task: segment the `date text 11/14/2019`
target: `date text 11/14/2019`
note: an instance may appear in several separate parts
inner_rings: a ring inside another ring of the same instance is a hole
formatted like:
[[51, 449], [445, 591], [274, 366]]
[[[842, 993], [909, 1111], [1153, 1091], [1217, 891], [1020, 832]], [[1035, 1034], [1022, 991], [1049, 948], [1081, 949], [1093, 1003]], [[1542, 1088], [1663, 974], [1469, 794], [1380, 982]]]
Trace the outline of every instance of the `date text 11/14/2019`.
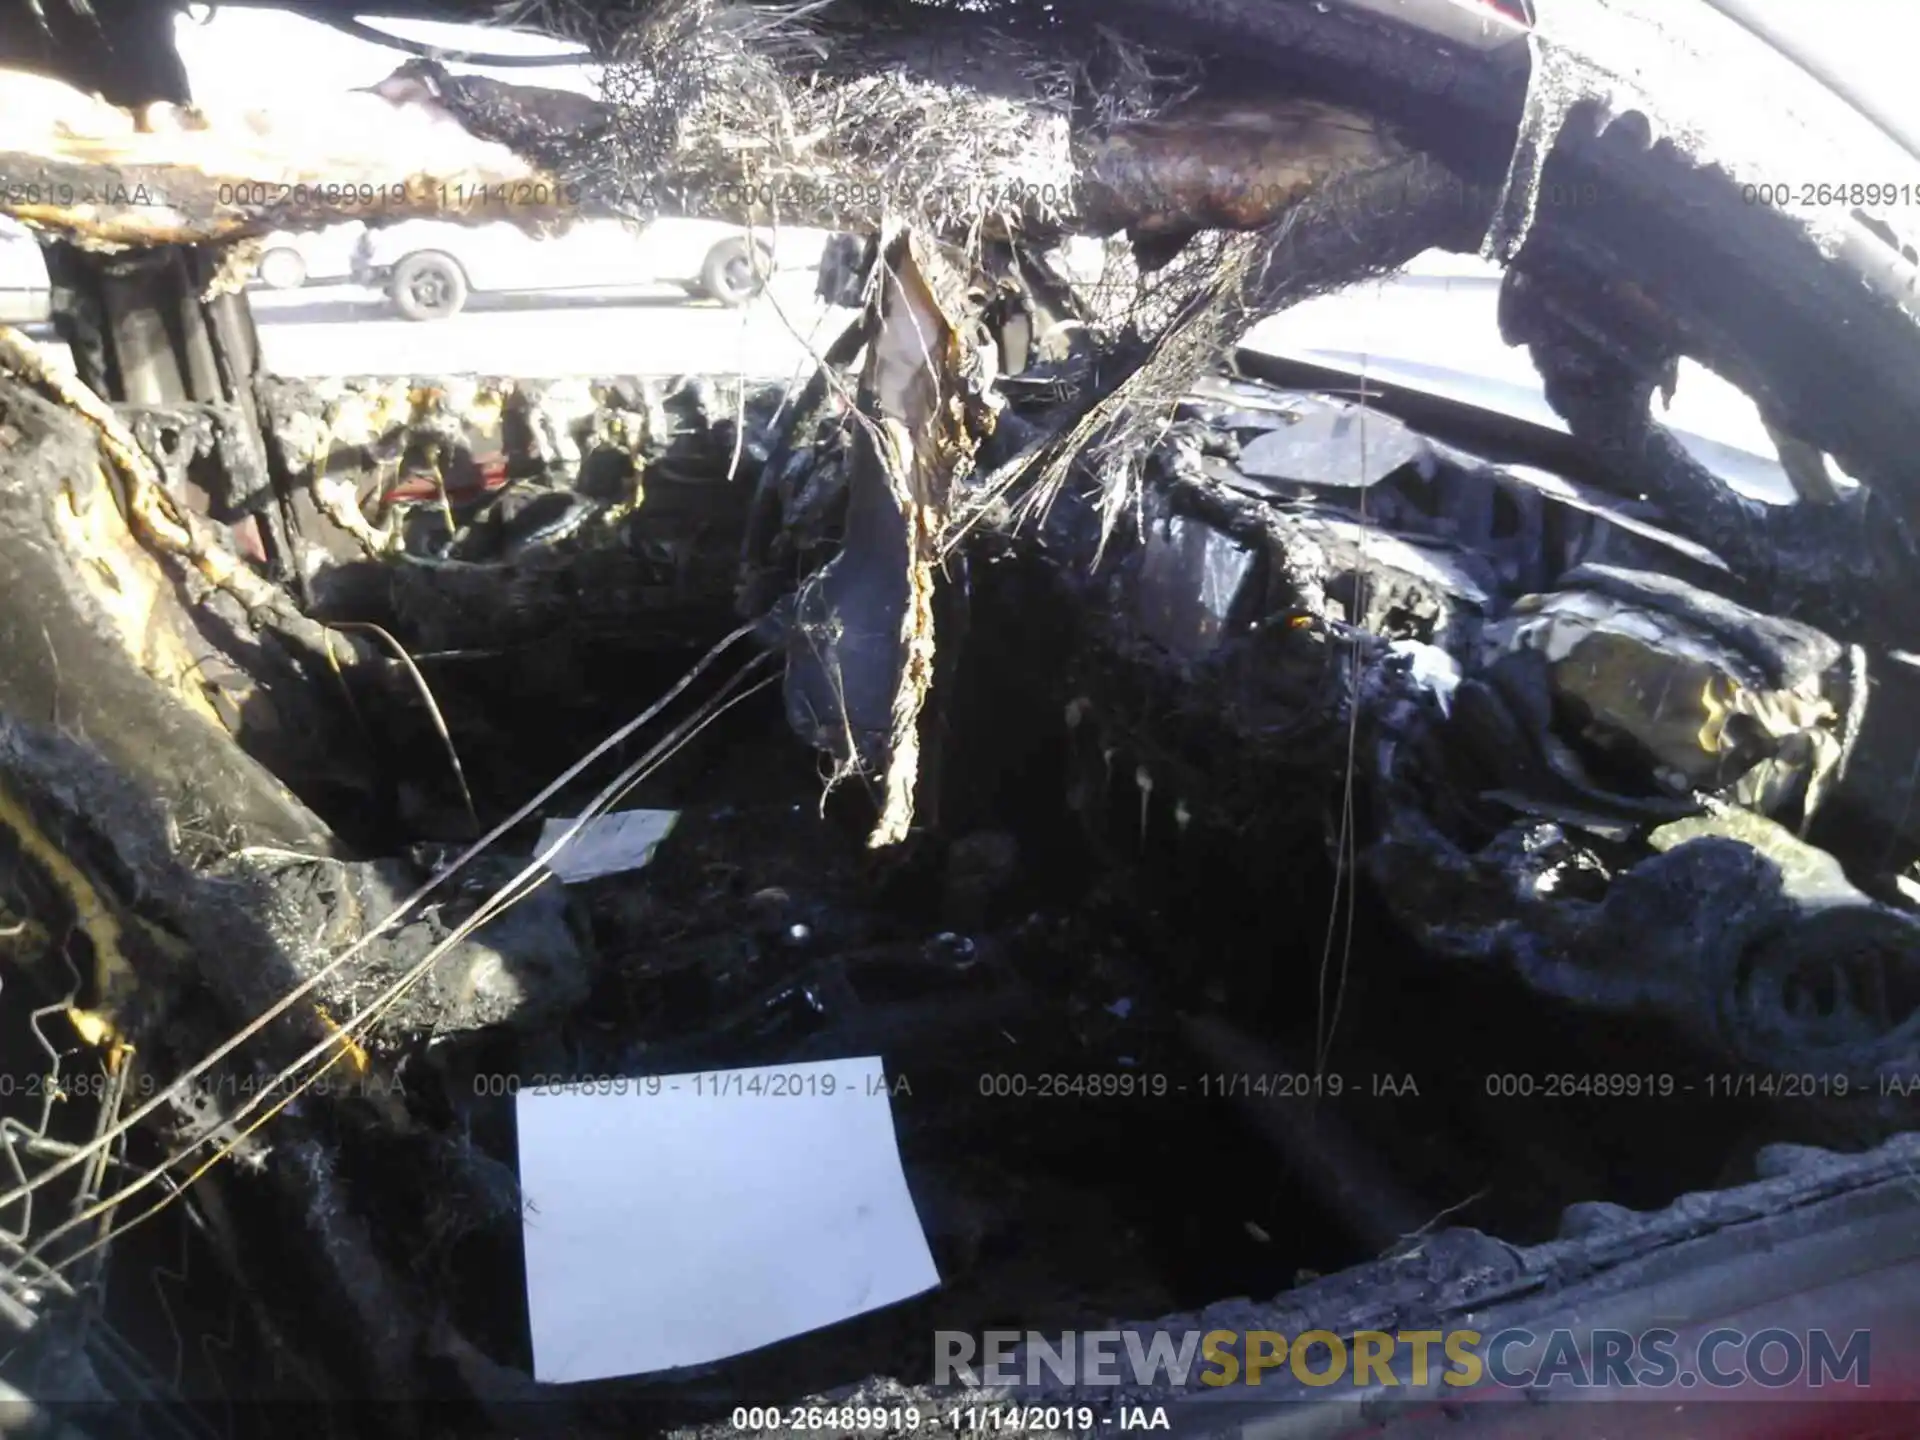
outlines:
[[1364, 1096], [1379, 1098], [1420, 1098], [1420, 1084], [1411, 1073], [1376, 1073], [1355, 1077], [1331, 1071], [1268, 1072], [1212, 1072], [1175, 1078], [1165, 1074], [1130, 1070], [1106, 1072], [981, 1072], [976, 1081], [980, 1096], [997, 1099], [1115, 1099], [1190, 1096], [1202, 1099], [1260, 1098], [1314, 1100]]
[[[1090, 1406], [992, 1404], [951, 1406], [941, 1411], [914, 1406], [752, 1406], [735, 1408], [731, 1425], [736, 1432], [789, 1434], [815, 1432], [897, 1435], [925, 1430], [930, 1434], [1020, 1434], [1055, 1435], [1065, 1432], [1094, 1431], [1104, 1418]], [[1165, 1406], [1123, 1406], [1111, 1416], [1120, 1431], [1162, 1431], [1171, 1429]]]
[[579, 186], [560, 182], [524, 180], [490, 183], [412, 181], [376, 182], [287, 182], [241, 181], [218, 184], [214, 197], [218, 206], [247, 209], [275, 206], [320, 206], [352, 213], [387, 208], [454, 210], [573, 207], [580, 203], [583, 193]]
[[525, 1076], [501, 1072], [477, 1072], [472, 1081], [474, 1095], [487, 1096], [582, 1094], [654, 1097], [669, 1093], [716, 1098], [765, 1099], [794, 1099], [837, 1096], [892, 1097], [913, 1095], [912, 1085], [906, 1075], [868, 1075], [849, 1079], [814, 1070], [782, 1070], [776, 1066], [762, 1071], [699, 1072], [667, 1077], [655, 1076], [536, 1074]]

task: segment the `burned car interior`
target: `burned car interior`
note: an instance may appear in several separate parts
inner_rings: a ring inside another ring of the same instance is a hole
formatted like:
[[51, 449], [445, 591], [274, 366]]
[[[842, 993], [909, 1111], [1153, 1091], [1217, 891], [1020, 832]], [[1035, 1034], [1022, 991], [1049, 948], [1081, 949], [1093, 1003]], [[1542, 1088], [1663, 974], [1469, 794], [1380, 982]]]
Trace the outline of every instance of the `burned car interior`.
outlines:
[[[954, 1392], [929, 1387], [935, 1332], [1132, 1326], [1333, 1331], [1619, 1304], [1722, 1264], [1749, 1273], [1843, 1228], [1870, 1268], [1911, 1259], [1920, 1061], [1920, 475], [1920, 277], [1905, 212], [1756, 205], [1753, 187], [1846, 152], [1863, 172], [1903, 174], [1911, 156], [1824, 90], [1767, 81], [1786, 62], [1709, 5], [1616, 0], [1406, 6], [1285, 0], [538, 0], [392, 0], [382, 15], [510, 27], [573, 41], [605, 71], [598, 98], [477, 76], [425, 44], [381, 85], [271, 114], [196, 107], [173, 42], [174, 7], [137, 0], [18, 0], [0, 7], [0, 209], [43, 243], [68, 369], [19, 329], [0, 336], [0, 1255], [6, 1434], [254, 1434], [260, 1401], [313, 1406], [341, 1434], [727, 1434], [734, 1407], [846, 1397], [948, 1413]], [[530, 1359], [517, 1089], [871, 1057], [885, 1060], [901, 1167], [940, 1279], [923, 1294], [711, 1364], [553, 1387]], [[556, 232], [578, 217], [670, 215], [830, 229], [817, 294], [849, 317], [800, 376], [489, 373], [274, 375], [245, 286], [267, 232], [428, 218]], [[1433, 249], [1498, 260], [1500, 336], [1531, 358], [1557, 430], [1289, 363], [1240, 344], [1257, 319], [1388, 274]], [[1756, 499], [1701, 462], [1658, 417], [1684, 358], [1734, 383], [1765, 418], [1790, 495]], [[612, 820], [664, 816], [637, 857], [591, 864]], [[1120, 1391], [1023, 1386], [1112, 1423]], [[342, 0], [279, 7], [365, 34]], [[1760, 78], [1734, 92], [1703, 80], [1730, 55]]]

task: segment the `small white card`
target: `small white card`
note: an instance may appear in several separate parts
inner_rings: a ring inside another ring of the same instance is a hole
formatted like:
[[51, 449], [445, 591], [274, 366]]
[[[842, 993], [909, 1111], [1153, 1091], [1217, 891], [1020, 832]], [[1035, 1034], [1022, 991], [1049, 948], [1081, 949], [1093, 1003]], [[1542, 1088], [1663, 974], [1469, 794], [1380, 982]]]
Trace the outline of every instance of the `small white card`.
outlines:
[[[651, 861], [656, 847], [668, 836], [677, 820], [678, 811], [637, 809], [601, 815], [587, 822], [560, 851], [546, 861], [546, 868], [566, 885], [645, 867]], [[564, 836], [574, 820], [548, 819], [543, 826], [535, 854], [543, 855]]]
[[941, 1283], [902, 1170], [882, 1061], [871, 1057], [609, 1082], [568, 1090], [519, 1091], [516, 1102], [527, 1288], [536, 1381], [566, 1383], [648, 1373], [717, 1361], [898, 1302]]

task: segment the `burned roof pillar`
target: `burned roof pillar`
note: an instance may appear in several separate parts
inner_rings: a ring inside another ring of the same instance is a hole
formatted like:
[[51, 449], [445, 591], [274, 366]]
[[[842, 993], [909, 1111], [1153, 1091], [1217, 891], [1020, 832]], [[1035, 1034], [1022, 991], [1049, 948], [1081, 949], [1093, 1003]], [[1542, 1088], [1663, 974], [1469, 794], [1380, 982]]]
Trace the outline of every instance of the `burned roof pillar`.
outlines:
[[186, 73], [173, 42], [173, 25], [180, 7], [158, 0], [30, 0], [29, 4], [9, 6], [0, 15], [0, 65], [26, 69], [60, 79], [120, 105], [135, 106], [158, 100], [183, 103], [189, 94]]
[[[251, 380], [257, 361], [257, 341], [245, 302], [231, 295], [205, 301], [214, 268], [208, 258], [174, 246], [139, 255], [112, 256], [57, 243], [49, 249], [49, 268], [56, 287], [56, 320], [84, 382], [111, 401], [153, 405], [183, 401], [241, 402], [251, 411]], [[154, 0], [43, 0], [41, 18], [15, 10], [0, 25], [0, 63], [33, 69], [132, 110], [154, 102], [189, 103], [190, 85], [172, 35], [179, 7]]]
[[[86, 427], [45, 408], [31, 361], [9, 349], [8, 369], [23, 392], [0, 397], [0, 428], [11, 427], [17, 442], [5, 497], [17, 520], [0, 547], [0, 571], [40, 573], [34, 643], [12, 646], [0, 667], [0, 712], [63, 723], [84, 712], [89, 739], [176, 805], [199, 806], [252, 837], [304, 848], [328, 848], [329, 831], [276, 780], [229, 743], [245, 715], [268, 731], [259, 690], [229, 705], [205, 679], [218, 661], [189, 616], [189, 600], [142, 549], [134, 502], [114, 467], [83, 453]], [[187, 486], [187, 465], [160, 466], [177, 502], [230, 522], [250, 518], [223, 512], [221, 501], [242, 491], [266, 496], [266, 453], [254, 400], [258, 339], [243, 295], [213, 293], [219, 259], [203, 247], [169, 246], [110, 252], [59, 241], [46, 247], [57, 329], [68, 343], [83, 387], [114, 405], [132, 433], [181, 434], [210, 422], [222, 437], [212, 470], [224, 472], [219, 495]], [[187, 78], [173, 43], [174, 6], [133, 0], [96, 0], [90, 14], [64, 0], [44, 0], [44, 22], [13, 6], [0, 21], [0, 55], [129, 108], [188, 100]]]
[[[177, 347], [168, 333], [166, 284], [158, 273], [179, 263], [165, 252], [122, 258], [83, 250], [57, 241], [46, 250], [58, 329], [71, 348], [81, 380], [108, 400], [152, 403], [189, 398], [176, 351], [186, 347], [186, 335]], [[187, 77], [173, 40], [175, 6], [150, 0], [105, 0], [85, 5], [76, 0], [42, 0], [41, 5], [13, 8], [0, 23], [0, 63], [37, 71], [130, 109], [158, 101], [186, 103], [190, 97]]]

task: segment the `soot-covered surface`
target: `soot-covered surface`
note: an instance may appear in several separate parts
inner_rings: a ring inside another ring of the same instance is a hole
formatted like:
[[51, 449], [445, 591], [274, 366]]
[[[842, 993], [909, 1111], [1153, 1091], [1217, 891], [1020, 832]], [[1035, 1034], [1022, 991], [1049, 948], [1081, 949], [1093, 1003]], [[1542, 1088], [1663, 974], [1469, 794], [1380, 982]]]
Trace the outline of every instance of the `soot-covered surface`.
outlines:
[[[510, 1100], [476, 1094], [476, 1075], [659, 1074], [865, 1053], [886, 1059], [907, 1176], [943, 1278], [941, 1289], [897, 1307], [690, 1375], [588, 1386], [577, 1398], [663, 1423], [709, 1420], [744, 1396], [792, 1400], [875, 1375], [930, 1375], [934, 1331], [1084, 1327], [1195, 1308], [1235, 1295], [1262, 1298], [1363, 1260], [1429, 1223], [1471, 1224], [1521, 1244], [1551, 1239], [1564, 1206], [1601, 1199], [1643, 1209], [1746, 1176], [1755, 1143], [1793, 1137], [1795, 1122], [1762, 1100], [1731, 1101], [1675, 1035], [1546, 1006], [1515, 979], [1445, 966], [1333, 888], [1314, 787], [1278, 767], [1265, 777], [1277, 802], [1259, 830], [1236, 832], [1172, 814], [1177, 797], [1148, 795], [1144, 833], [1134, 754], [1093, 744], [1072, 692], [1090, 681], [1139, 686], [1070, 619], [1047, 571], [1009, 558], [976, 572], [972, 640], [949, 713], [942, 807], [950, 835], [881, 861], [863, 847], [864, 803], [842, 792], [822, 804], [818, 769], [792, 742], [775, 695], [765, 692], [720, 718], [623, 803], [680, 809], [679, 825], [646, 870], [573, 888], [599, 968], [593, 996], [559, 1029], [444, 1042], [407, 1059], [410, 1097], [507, 1165], [513, 1156]], [[462, 1328], [494, 1357], [525, 1365], [516, 1226], [504, 1223], [464, 1239], [442, 1262]], [[1676, 1075], [1693, 1091], [1646, 1099], [1515, 1092], [1507, 1078], [1601, 1073]], [[568, 741], [535, 697], [488, 717], [541, 754]], [[1349, 1162], [1387, 1181], [1354, 1212], [1327, 1188]], [[1225, 1060], [1205, 1037], [1219, 1024], [1256, 1042], [1257, 1064]], [[1059, 626], [1025, 623], [1039, 606], [1053, 610]], [[655, 678], [636, 665], [635, 695]], [[1276, 1107], [1292, 1127], [1273, 1139]]]

